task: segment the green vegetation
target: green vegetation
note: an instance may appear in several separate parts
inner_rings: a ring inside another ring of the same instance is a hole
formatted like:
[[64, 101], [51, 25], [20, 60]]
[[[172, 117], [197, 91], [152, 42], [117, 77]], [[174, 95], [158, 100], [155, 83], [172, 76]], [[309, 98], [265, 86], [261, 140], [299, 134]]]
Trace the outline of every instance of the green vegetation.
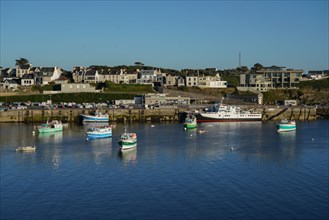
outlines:
[[25, 58], [21, 58], [16, 60], [16, 65], [20, 66], [24, 65], [29, 64], [29, 61]]
[[[48, 95], [42, 94], [22, 95], [10, 96], [6, 96], [0, 97], [0, 102], [28, 102], [26, 101], [35, 102], [43, 102], [50, 99], [55, 103], [66, 102], [74, 102], [78, 103], [87, 102], [102, 102], [119, 99], [133, 99], [133, 97], [147, 93], [151, 93], [155, 92], [151, 85], [129, 84], [116, 84], [109, 82], [104, 83], [100, 83], [95, 85], [97, 89], [103, 89], [104, 92], [98, 93], [64, 93]], [[60, 85], [46, 85], [42, 86], [33, 86], [32, 91], [41, 93], [44, 91], [53, 91], [60, 90]]]
[[18, 96], [8, 96], [4, 97], [4, 96], [0, 97], [0, 102], [8, 102], [6, 103], [15, 102], [43, 102], [48, 100], [51, 99], [53, 103], [68, 102], [74, 102], [78, 103], [89, 102], [94, 102], [96, 103], [103, 102], [120, 99], [133, 99], [133, 97], [139, 95], [137, 94], [124, 94], [120, 93], [116, 94], [104, 93], [60, 93], [62, 94], [43, 95], [45, 94]]
[[329, 78], [325, 78], [327, 79], [317, 80], [303, 81], [302, 80], [299, 84], [300, 89], [303, 89], [308, 87], [318, 90], [325, 89], [329, 89]]
[[108, 82], [96, 85], [96, 89], [97, 88], [103, 87], [105, 93], [106, 92], [125, 93], [133, 93], [138, 94], [149, 93], [153, 93], [155, 92], [152, 87], [152, 85], [134, 84], [117, 84], [107, 81]]
[[235, 87], [239, 86], [240, 82], [240, 77], [238, 76], [226, 75], [222, 75], [221, 78], [223, 81], [227, 81], [228, 87]]
[[276, 104], [277, 101], [290, 100], [299, 100], [303, 94], [301, 90], [295, 89], [277, 89], [275, 90], [271, 90], [267, 92], [263, 92], [263, 96], [264, 104]]

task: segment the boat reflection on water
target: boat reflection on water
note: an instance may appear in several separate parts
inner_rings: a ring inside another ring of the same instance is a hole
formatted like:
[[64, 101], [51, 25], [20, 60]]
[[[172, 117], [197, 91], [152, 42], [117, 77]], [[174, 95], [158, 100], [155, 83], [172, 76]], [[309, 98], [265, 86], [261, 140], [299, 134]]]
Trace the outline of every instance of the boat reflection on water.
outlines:
[[279, 140], [282, 144], [296, 144], [296, 129], [295, 131], [285, 132], [278, 132]]
[[83, 122], [85, 121], [82, 122], [83, 126], [84, 126], [88, 128], [90, 127], [103, 126], [108, 126], [110, 125], [109, 122]]
[[112, 137], [108, 137], [110, 138], [101, 138], [97, 139], [96, 137], [96, 139], [92, 139], [92, 141], [90, 141], [87, 143], [91, 145], [91, 146], [100, 148], [101, 147], [112, 148]]
[[136, 147], [122, 151], [120, 150], [118, 153], [119, 158], [123, 161], [125, 165], [134, 164], [136, 164], [137, 160], [137, 147]]
[[111, 159], [112, 151], [112, 137], [108, 138], [98, 139], [93, 139], [93, 141], [86, 142], [90, 145], [90, 149], [92, 153], [95, 164], [98, 165], [102, 164], [104, 161], [109, 160], [110, 157]]
[[51, 140], [56, 143], [58, 143], [62, 141], [63, 133], [61, 132], [55, 132], [51, 133], [39, 133], [38, 135], [38, 139], [41, 141], [47, 141], [47, 143], [50, 139]]

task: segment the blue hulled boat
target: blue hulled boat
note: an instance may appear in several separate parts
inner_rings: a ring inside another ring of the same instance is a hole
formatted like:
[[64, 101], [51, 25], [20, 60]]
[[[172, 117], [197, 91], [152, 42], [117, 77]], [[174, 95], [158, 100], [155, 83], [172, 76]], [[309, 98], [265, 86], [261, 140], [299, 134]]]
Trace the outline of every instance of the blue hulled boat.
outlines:
[[90, 140], [88, 139], [104, 138], [111, 137], [112, 135], [112, 130], [111, 126], [96, 126], [88, 129], [86, 135], [87, 133], [87, 139]]
[[109, 120], [109, 116], [106, 114], [102, 114], [101, 112], [97, 111], [93, 114], [87, 115], [83, 114], [81, 115], [83, 119], [83, 122], [108, 122]]

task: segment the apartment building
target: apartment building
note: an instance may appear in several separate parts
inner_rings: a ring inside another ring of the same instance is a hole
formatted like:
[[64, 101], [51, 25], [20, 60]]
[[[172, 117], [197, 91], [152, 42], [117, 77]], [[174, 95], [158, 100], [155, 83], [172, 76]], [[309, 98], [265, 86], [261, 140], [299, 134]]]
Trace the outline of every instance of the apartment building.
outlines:
[[294, 88], [299, 88], [299, 83], [301, 78], [304, 71], [302, 70], [287, 69], [284, 67], [266, 67], [257, 70], [253, 69], [248, 73], [242, 74], [240, 76], [240, 85], [239, 89], [242, 90], [267, 91], [271, 89]]

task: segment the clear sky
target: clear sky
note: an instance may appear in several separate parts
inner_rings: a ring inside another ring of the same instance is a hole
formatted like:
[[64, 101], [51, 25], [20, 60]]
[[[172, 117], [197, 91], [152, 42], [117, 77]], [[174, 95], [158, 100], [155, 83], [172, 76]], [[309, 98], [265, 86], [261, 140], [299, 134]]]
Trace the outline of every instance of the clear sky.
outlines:
[[239, 51], [241, 51], [241, 64], [250, 67], [257, 63], [267, 66], [275, 65], [289, 68], [309, 70], [320, 70], [329, 69], [328, 22], [328, 0], [294, 1], [223, 1], [218, 0], [208, 1], [137, 1], [81, 1], [77, 0], [71, 1], [58, 0], [48, 1], [33, 1], [1, 0], [1, 59], [0, 66], [5, 67], [15, 67], [15, 59], [24, 58], [28, 59], [33, 66], [58, 66], [70, 71], [75, 66], [105, 65], [109, 66], [126, 65], [133, 65], [137, 60], [147, 65], [180, 70], [186, 68], [203, 68], [214, 67], [220, 69], [236, 68], [239, 64]]

